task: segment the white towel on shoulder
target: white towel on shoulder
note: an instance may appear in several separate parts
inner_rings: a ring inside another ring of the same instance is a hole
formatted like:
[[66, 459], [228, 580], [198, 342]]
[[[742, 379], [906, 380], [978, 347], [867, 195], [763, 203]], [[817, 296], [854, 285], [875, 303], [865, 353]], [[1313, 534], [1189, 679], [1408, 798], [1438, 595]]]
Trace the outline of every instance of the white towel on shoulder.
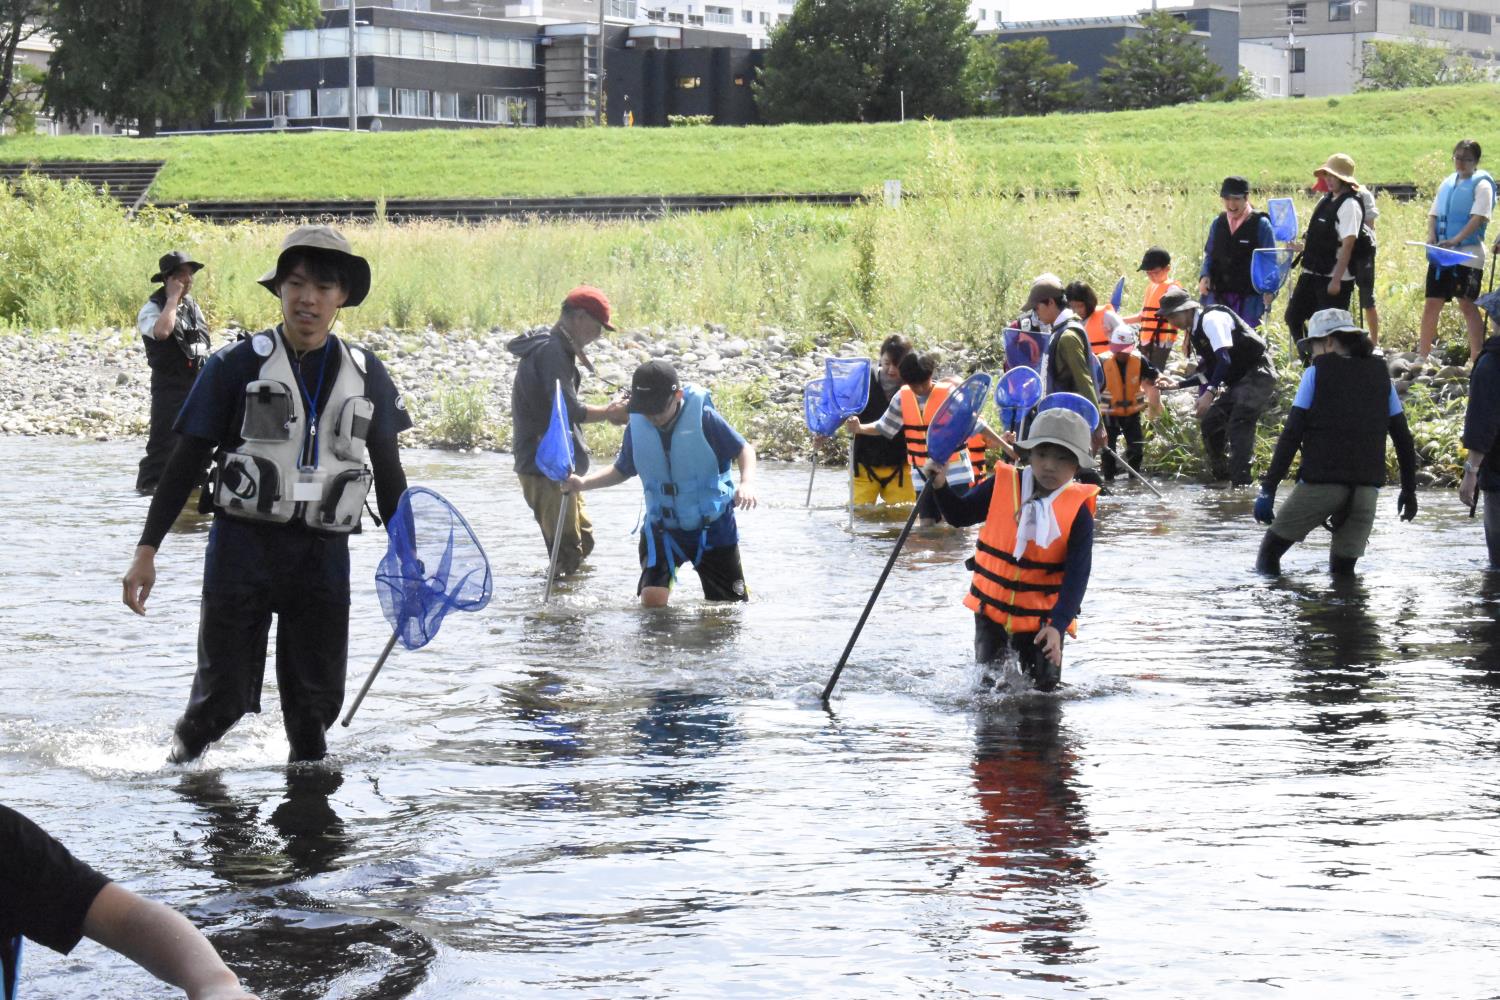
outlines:
[[1028, 466], [1023, 468], [1021, 475], [1020, 492], [1023, 499], [1019, 514], [1015, 545], [1012, 556], [1020, 560], [1029, 542], [1034, 542], [1038, 547], [1045, 548], [1057, 540], [1062, 532], [1052, 508], [1053, 502], [1066, 487], [1067, 483], [1050, 493], [1042, 496], [1033, 496], [1034, 482], [1032, 469]]

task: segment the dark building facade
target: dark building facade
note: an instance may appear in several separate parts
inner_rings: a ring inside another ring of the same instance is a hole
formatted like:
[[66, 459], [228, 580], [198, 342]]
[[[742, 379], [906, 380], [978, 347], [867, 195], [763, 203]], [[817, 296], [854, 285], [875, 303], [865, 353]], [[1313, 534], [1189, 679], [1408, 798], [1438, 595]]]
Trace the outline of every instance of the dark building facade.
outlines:
[[[355, 8], [354, 69], [358, 128], [379, 130], [580, 124], [594, 120], [599, 28], [595, 22], [550, 23], [372, 6]], [[763, 56], [743, 36], [672, 25], [605, 25], [605, 115], [610, 125], [666, 125], [674, 115], [711, 115], [715, 124], [752, 124], [759, 121], [750, 87]], [[326, 10], [316, 28], [287, 31], [282, 58], [251, 88], [244, 112], [222, 110], [202, 129], [348, 128], [350, 103], [349, 8]]]

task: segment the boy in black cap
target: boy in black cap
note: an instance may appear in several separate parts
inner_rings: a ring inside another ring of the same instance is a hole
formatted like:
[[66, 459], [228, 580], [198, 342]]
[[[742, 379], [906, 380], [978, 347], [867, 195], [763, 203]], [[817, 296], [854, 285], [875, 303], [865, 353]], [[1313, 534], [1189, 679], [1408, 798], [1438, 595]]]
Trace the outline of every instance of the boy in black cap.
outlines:
[[319, 760], [326, 754], [326, 731], [337, 716], [344, 697], [349, 608], [349, 534], [356, 531], [372, 481], [381, 518], [390, 520], [406, 487], [396, 436], [412, 424], [386, 369], [372, 353], [346, 344], [331, 332], [340, 307], [359, 305], [370, 291], [370, 265], [328, 226], [301, 226], [284, 240], [276, 265], [259, 282], [280, 299], [283, 322], [211, 356], [175, 423], [180, 440], [170, 457], [123, 585], [125, 605], [142, 615], [155, 580], [154, 554], [184, 504], [209, 453], [216, 454], [216, 473], [206, 496], [215, 514], [205, 556], [196, 672], [187, 708], [175, 727], [171, 762], [193, 760], [247, 712], [258, 712], [271, 615], [278, 616], [276, 670], [291, 761]]
[[1146, 272], [1148, 283], [1141, 312], [1123, 318], [1127, 324], [1140, 324], [1140, 350], [1155, 368], [1164, 370], [1177, 336], [1177, 330], [1158, 313], [1160, 298], [1170, 290], [1182, 287], [1170, 276], [1171, 258], [1167, 251], [1160, 247], [1153, 246], [1146, 251], [1137, 270]]
[[[739, 552], [734, 508], [749, 509], [757, 505], [752, 483], [756, 462], [755, 450], [714, 409], [707, 391], [691, 384], [682, 387], [671, 364], [658, 360], [641, 364], [634, 373], [628, 405], [630, 415], [619, 454], [612, 466], [585, 477], [573, 476], [563, 485], [567, 491], [577, 492], [616, 485], [637, 474], [642, 478], [647, 514], [640, 544], [642, 572], [637, 589], [644, 607], [665, 607], [679, 566], [690, 561], [698, 572], [705, 598], [711, 601], [748, 601]], [[730, 468], [738, 464], [738, 486]]]
[[151, 374], [150, 420], [146, 452], [139, 465], [135, 489], [148, 495], [155, 490], [176, 439], [171, 427], [209, 352], [210, 343], [205, 315], [190, 294], [196, 272], [205, 266], [183, 251], [175, 250], [163, 255], [151, 281], [162, 284], [139, 310], [136, 327], [143, 338]]
[[1258, 328], [1272, 297], [1257, 291], [1250, 277], [1254, 249], [1275, 248], [1274, 230], [1267, 214], [1254, 210], [1249, 200], [1250, 184], [1244, 177], [1230, 176], [1222, 181], [1220, 195], [1224, 209], [1211, 225], [1204, 249], [1204, 260], [1200, 271], [1199, 295], [1205, 305], [1223, 305], [1229, 307], [1253, 328]]

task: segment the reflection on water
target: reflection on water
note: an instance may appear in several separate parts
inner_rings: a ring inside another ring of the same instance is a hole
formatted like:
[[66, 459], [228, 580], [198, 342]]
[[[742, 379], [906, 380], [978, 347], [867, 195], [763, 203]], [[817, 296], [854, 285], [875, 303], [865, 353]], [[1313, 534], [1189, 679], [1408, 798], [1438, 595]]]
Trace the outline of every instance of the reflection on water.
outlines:
[[[1076, 962], [1088, 949], [1076, 940], [1087, 919], [1083, 891], [1094, 884], [1088, 848], [1092, 838], [1076, 781], [1077, 752], [1062, 725], [1063, 703], [1052, 697], [1030, 696], [982, 709], [976, 721], [973, 781], [982, 816], [974, 825], [983, 838], [981, 853], [973, 859], [989, 871], [979, 896], [991, 903], [996, 917], [983, 925], [988, 930], [1017, 937], [1022, 948], [1047, 966]], [[1054, 972], [1055, 981], [1069, 981], [1068, 975]]]
[[[599, 548], [543, 607], [546, 563], [505, 457], [412, 453], [408, 468], [463, 509], [493, 559], [495, 600], [483, 614], [449, 617], [433, 644], [393, 655], [352, 728], [334, 730], [329, 765], [289, 769], [277, 714], [248, 717], [196, 767], [163, 766], [167, 740], [193, 671], [203, 531], [189, 519], [161, 550], [151, 615], [141, 620], [118, 608], [118, 579], [146, 509], [129, 487], [136, 447], [0, 438], [11, 515], [28, 533], [5, 553], [12, 586], [0, 594], [0, 788], [100, 871], [189, 913], [263, 998], [704, 997], [1166, 997], [1299, 995], [1332, 989], [1353, 996], [1485, 996], [1500, 975], [1493, 939], [1500, 898], [1490, 848], [1500, 805], [1500, 583], [1482, 574], [1479, 530], [1446, 494], [1425, 495], [1417, 523], [1379, 522], [1356, 582], [1331, 584], [1317, 544], [1289, 552], [1285, 580], [1266, 582], [1251, 571], [1259, 535], [1245, 494], [1169, 485], [1165, 504], [1127, 486], [1102, 501], [1093, 581], [1058, 696], [976, 697], [963, 566], [973, 531], [918, 532], [897, 564], [826, 713], [815, 701], [901, 525], [898, 511], [847, 524], [839, 477], [820, 478], [812, 509], [802, 507], [807, 469], [765, 465], [761, 508], [740, 520], [750, 603], [706, 605], [689, 570], [670, 608], [643, 613], [635, 596], [638, 494], [623, 488], [590, 498]], [[122, 960], [93, 947], [68, 959], [28, 951], [27, 1000], [172, 996]], [[368, 583], [383, 548], [373, 532], [355, 540], [350, 665], [357, 680], [390, 636]]]

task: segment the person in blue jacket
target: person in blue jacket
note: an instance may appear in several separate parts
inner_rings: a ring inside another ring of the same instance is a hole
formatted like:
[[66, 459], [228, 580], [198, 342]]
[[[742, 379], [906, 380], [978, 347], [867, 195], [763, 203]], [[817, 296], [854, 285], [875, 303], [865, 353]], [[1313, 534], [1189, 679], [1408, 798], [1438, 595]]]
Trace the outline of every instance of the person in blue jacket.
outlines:
[[1250, 202], [1250, 183], [1243, 176], [1229, 176], [1222, 181], [1220, 195], [1224, 209], [1209, 227], [1199, 279], [1199, 298], [1206, 305], [1226, 305], [1254, 328], [1259, 328], [1272, 296], [1256, 291], [1250, 275], [1254, 250], [1276, 247], [1274, 231], [1268, 214], [1254, 209]]
[[1475, 300], [1479, 297], [1484, 264], [1486, 227], [1495, 209], [1496, 181], [1488, 172], [1478, 167], [1482, 151], [1478, 141], [1466, 139], [1457, 143], [1452, 153], [1455, 170], [1441, 183], [1429, 212], [1427, 242], [1469, 255], [1463, 263], [1441, 266], [1429, 262], [1426, 280], [1426, 296], [1419, 329], [1418, 352], [1425, 361], [1429, 356], [1437, 336], [1438, 319], [1445, 303], [1456, 299], [1465, 322], [1471, 363], [1477, 357], [1482, 347], [1484, 324]]
[[[680, 384], [674, 367], [658, 359], [640, 365], [634, 373], [628, 403], [629, 418], [619, 454], [612, 466], [585, 477], [574, 475], [563, 484], [569, 493], [613, 486], [639, 474], [645, 493], [646, 519], [639, 547], [642, 571], [637, 590], [644, 607], [666, 606], [678, 567], [690, 562], [698, 573], [705, 598], [711, 601], [747, 601], [748, 596], [739, 554], [735, 508], [750, 509], [758, 502], [753, 487], [756, 459], [754, 448], [716, 412], [706, 389]], [[738, 485], [731, 467], [738, 466]]]
[[1472, 510], [1476, 509], [1481, 492], [1484, 500], [1484, 529], [1490, 571], [1500, 571], [1500, 453], [1500, 386], [1500, 292], [1492, 292], [1479, 298], [1476, 303], [1488, 318], [1491, 334], [1483, 343], [1479, 356], [1472, 369], [1462, 442], [1467, 451], [1460, 488], [1460, 498]]
[[[1299, 349], [1306, 351], [1312, 362], [1304, 372], [1253, 509], [1256, 520], [1270, 526], [1263, 538], [1257, 560], [1257, 571], [1271, 575], [1280, 574], [1280, 556], [1320, 525], [1332, 531], [1329, 568], [1335, 576], [1351, 574], [1364, 553], [1374, 523], [1379, 491], [1386, 478], [1386, 438], [1395, 443], [1401, 484], [1396, 510], [1404, 522], [1416, 517], [1416, 451], [1407, 420], [1383, 359], [1374, 356], [1368, 332], [1358, 327], [1347, 310], [1327, 308], [1312, 315]], [[1274, 509], [1276, 491], [1299, 450], [1302, 455], [1295, 488], [1279, 512]]]

